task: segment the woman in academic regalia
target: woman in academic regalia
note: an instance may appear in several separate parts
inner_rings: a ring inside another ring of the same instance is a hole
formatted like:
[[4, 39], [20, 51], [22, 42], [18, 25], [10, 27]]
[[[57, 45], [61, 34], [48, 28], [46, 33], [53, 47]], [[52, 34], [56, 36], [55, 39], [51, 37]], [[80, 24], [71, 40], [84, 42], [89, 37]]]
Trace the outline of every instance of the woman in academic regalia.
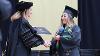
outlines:
[[57, 56], [55, 55], [56, 53], [60, 56], [80, 56], [79, 50], [81, 38], [81, 34], [79, 26], [74, 23], [73, 18], [76, 17], [77, 17], [77, 11], [74, 9], [68, 6], [66, 6], [64, 11], [61, 17], [61, 25], [58, 30], [55, 37], [51, 42], [50, 51], [50, 55], [53, 56]]
[[[43, 44], [44, 42], [42, 38], [40, 37], [42, 36], [36, 35], [36, 31], [33, 29], [32, 28], [32, 27], [29, 23], [27, 19], [30, 18], [31, 13], [32, 9], [30, 8], [34, 5], [33, 4], [32, 2], [26, 2], [23, 1], [19, 2], [16, 6], [16, 13], [15, 14], [11, 16], [11, 19], [12, 23], [10, 24], [9, 37], [7, 42], [7, 46], [6, 55], [4, 56], [31, 56], [31, 49], [32, 45], [31, 47], [32, 42], [36, 43], [34, 46], [36, 46], [40, 44]], [[38, 40], [36, 38], [36, 40], [32, 38], [35, 37], [33, 36], [40, 38], [41, 39], [40, 42], [37, 43], [38, 42], [33, 42], [36, 41]], [[28, 28], [25, 28], [26, 27]], [[26, 31], [23, 31], [24, 30]]]

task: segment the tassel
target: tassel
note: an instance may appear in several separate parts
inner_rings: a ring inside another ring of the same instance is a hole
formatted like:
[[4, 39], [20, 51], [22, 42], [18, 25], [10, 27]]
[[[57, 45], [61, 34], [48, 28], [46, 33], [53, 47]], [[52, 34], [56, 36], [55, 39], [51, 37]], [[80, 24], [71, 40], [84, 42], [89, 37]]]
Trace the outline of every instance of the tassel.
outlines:
[[60, 40], [57, 40], [56, 47], [58, 50], [59, 48], [59, 44]]

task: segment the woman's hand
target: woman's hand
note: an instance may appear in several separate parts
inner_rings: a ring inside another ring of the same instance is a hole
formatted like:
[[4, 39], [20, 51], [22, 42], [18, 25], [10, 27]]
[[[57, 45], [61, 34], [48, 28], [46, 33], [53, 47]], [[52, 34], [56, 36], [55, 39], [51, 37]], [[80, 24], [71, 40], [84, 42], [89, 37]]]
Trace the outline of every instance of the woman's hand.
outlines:
[[56, 35], [55, 38], [56, 40], [60, 40], [60, 35]]
[[13, 21], [19, 19], [21, 17], [20, 12], [17, 12], [11, 16], [11, 21]]
[[46, 47], [50, 47], [51, 43], [50, 41], [45, 41], [44, 46]]

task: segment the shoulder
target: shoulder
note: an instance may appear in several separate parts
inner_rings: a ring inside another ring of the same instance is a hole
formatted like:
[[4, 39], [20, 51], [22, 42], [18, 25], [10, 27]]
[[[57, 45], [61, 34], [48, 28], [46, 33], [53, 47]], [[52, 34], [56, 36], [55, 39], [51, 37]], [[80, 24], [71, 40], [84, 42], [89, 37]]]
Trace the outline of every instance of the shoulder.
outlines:
[[80, 32], [80, 27], [78, 25], [74, 25], [72, 29], [73, 31]]
[[63, 31], [65, 29], [63, 28], [65, 27], [61, 26], [57, 29], [59, 29], [59, 31]]

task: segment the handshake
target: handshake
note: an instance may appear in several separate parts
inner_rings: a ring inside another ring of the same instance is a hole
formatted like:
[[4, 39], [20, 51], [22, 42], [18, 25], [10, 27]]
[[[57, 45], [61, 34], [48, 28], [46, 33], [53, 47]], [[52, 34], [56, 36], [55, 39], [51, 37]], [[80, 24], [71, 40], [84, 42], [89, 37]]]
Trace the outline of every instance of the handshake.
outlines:
[[50, 47], [51, 43], [51, 41], [44, 41], [44, 44], [42, 44], [46, 47]]
[[[51, 41], [45, 41], [43, 45], [46, 47], [50, 47], [51, 44], [52, 46]], [[58, 41], [60, 40], [60, 35], [56, 35], [54, 39]]]
[[[46, 47], [50, 47], [51, 44], [52, 46], [51, 41], [45, 41], [43, 45]], [[56, 35], [54, 39], [56, 40], [60, 40], [60, 35]]]

